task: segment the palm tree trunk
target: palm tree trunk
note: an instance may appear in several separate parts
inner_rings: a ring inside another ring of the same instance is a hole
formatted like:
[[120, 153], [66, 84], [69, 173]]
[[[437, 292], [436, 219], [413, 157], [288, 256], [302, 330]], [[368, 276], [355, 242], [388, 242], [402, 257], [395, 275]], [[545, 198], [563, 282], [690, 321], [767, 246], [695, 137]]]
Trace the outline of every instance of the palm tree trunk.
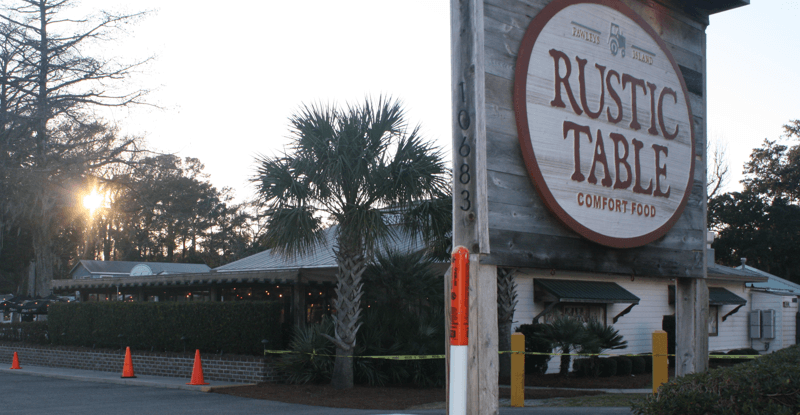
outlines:
[[560, 362], [560, 369], [559, 373], [561, 376], [565, 376], [569, 374], [569, 370], [571, 358], [570, 354], [570, 346], [569, 345], [562, 347], [562, 354]]
[[337, 346], [336, 358], [332, 378], [332, 386], [337, 389], [347, 389], [353, 387], [353, 361], [352, 357], [356, 343], [356, 334], [361, 325], [358, 321], [361, 313], [360, 300], [362, 293], [361, 277], [366, 267], [365, 257], [361, 253], [354, 254], [339, 248], [335, 253], [338, 266], [336, 297], [334, 304], [336, 311], [334, 318], [335, 338], [325, 336]]

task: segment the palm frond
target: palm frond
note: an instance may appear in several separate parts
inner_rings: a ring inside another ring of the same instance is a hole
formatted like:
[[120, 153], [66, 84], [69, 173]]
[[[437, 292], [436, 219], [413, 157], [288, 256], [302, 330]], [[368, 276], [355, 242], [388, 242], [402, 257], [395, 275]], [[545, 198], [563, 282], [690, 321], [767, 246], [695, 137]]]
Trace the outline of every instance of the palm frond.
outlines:
[[267, 248], [273, 249], [281, 255], [288, 258], [313, 252], [316, 246], [325, 242], [321, 218], [314, 216], [314, 208], [305, 207], [286, 207], [277, 209], [271, 212], [267, 224], [267, 230], [264, 236], [264, 242]]

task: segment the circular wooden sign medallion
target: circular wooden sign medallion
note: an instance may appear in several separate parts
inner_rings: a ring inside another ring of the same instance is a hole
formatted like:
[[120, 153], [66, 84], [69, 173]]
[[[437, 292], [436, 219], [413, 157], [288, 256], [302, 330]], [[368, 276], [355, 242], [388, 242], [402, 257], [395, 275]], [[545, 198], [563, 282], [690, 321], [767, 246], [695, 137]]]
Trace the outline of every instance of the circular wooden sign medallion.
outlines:
[[691, 193], [694, 176], [695, 142], [690, 104], [685, 82], [665, 43], [649, 25], [631, 9], [616, 0], [554, 0], [531, 21], [522, 41], [515, 74], [514, 103], [519, 139], [527, 169], [543, 201], [561, 222], [587, 239], [610, 247], [627, 248], [642, 246], [663, 236], [679, 218]]

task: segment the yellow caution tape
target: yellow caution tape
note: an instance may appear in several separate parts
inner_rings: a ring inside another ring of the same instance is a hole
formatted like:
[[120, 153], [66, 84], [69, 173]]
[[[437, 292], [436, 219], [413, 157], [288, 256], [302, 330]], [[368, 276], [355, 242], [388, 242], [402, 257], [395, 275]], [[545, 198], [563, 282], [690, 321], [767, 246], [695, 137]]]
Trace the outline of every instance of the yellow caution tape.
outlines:
[[[375, 359], [400, 360], [421, 360], [440, 359], [444, 359], [446, 355], [384, 355], [382, 356], [343, 356], [345, 357]], [[312, 352], [311, 353], [305, 352], [274, 350], [264, 350], [264, 355], [271, 354], [304, 354], [312, 356], [331, 357], [335, 357], [338, 355], [327, 354], [323, 354]]]
[[709, 358], [722, 359], [754, 359], [762, 356], [760, 355], [709, 355]]
[[397, 360], [421, 360], [440, 359], [444, 359], [446, 355], [399, 355], [395, 356], [355, 356], [361, 358], [380, 359]]
[[[652, 354], [620, 354], [622, 355], [604, 353], [600, 354], [578, 353], [572, 353], [568, 354], [560, 353], [534, 352], [510, 351], [499, 351], [499, 354], [516, 354], [535, 355], [558, 356], [568, 356], [589, 357], [600, 356], [615, 357], [619, 356], [632, 357], [652, 357]], [[344, 356], [348, 357], [368, 359], [403, 360], [420, 360], [445, 359], [446, 355], [388, 355], [384, 356]], [[336, 357], [337, 355], [280, 350], [264, 350], [264, 355], [271, 354], [306, 354], [311, 356], [332, 357]], [[755, 359], [762, 355], [709, 355], [709, 358], [718, 359]], [[674, 357], [676, 354], [667, 354], [666, 356]], [[660, 357], [665, 355], [656, 355]]]

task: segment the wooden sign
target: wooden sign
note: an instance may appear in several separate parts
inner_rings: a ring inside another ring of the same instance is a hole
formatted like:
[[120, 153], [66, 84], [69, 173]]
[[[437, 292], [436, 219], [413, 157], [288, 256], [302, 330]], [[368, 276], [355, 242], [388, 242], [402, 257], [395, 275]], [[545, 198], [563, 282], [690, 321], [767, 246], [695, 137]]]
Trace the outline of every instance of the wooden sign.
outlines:
[[[550, 270], [672, 277], [704, 278], [705, 214], [705, 20], [664, 3], [634, 0], [481, 0], [483, 12], [475, 28], [459, 25], [459, 39], [474, 38], [473, 48], [454, 48], [454, 60], [463, 63], [453, 74], [453, 103], [464, 107], [471, 116], [469, 134], [455, 129], [453, 150], [456, 174], [471, 159], [456, 157], [462, 141], [470, 145], [476, 161], [468, 168], [476, 187], [468, 192], [475, 197], [473, 222], [455, 206], [454, 235], [468, 235], [457, 229], [477, 230], [455, 243], [467, 246], [485, 231], [489, 244], [480, 243], [481, 264]], [[468, 93], [465, 101], [459, 94], [462, 81]], [[454, 198], [462, 192], [457, 180]], [[464, 50], [476, 56], [466, 61]], [[454, 107], [454, 119], [461, 107]]]
[[667, 46], [650, 25], [624, 4], [616, 1], [586, 0], [559, 0], [551, 3], [531, 21], [522, 40], [516, 66], [514, 89], [514, 106], [520, 146], [527, 170], [547, 208], [565, 225], [590, 241], [616, 248], [630, 248], [645, 245], [663, 236], [679, 218], [691, 193], [694, 176], [694, 136], [691, 110], [686, 85]]

